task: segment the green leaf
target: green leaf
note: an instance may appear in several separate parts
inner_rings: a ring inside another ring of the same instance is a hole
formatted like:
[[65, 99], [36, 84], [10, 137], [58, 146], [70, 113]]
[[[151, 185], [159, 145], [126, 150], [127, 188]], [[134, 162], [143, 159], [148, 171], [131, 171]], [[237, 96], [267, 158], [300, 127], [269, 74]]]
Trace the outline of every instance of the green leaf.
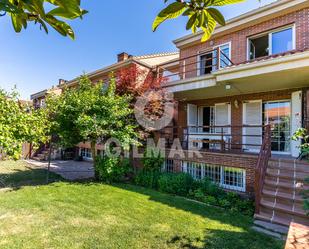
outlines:
[[226, 5], [239, 3], [247, 1], [245, 0], [212, 0], [211, 4], [209, 5], [212, 6], [222, 6]]
[[168, 19], [171, 19], [179, 17], [185, 10], [187, 8], [185, 3], [179, 2], [174, 2], [161, 11], [155, 19], [152, 26], [152, 30], [155, 31], [161, 23], [162, 23]]
[[11, 15], [11, 19], [15, 32], [19, 33], [21, 31], [22, 27], [23, 24], [21, 19], [20, 19], [18, 15], [12, 14]]
[[215, 29], [217, 23], [216, 22], [214, 18], [208, 13], [207, 14], [205, 13], [207, 17], [208, 20], [208, 24], [206, 28], [204, 27], [202, 27], [202, 29], [204, 32], [204, 34], [201, 40], [203, 42], [207, 41], [211, 36]]
[[224, 16], [220, 13], [220, 11], [214, 8], [208, 8], [207, 11], [216, 21], [218, 23], [223, 26], [225, 26], [226, 23], [225, 20]]
[[195, 22], [196, 22], [197, 18], [197, 13], [196, 13], [190, 17], [187, 23], [186, 28], [187, 30], [191, 29]]

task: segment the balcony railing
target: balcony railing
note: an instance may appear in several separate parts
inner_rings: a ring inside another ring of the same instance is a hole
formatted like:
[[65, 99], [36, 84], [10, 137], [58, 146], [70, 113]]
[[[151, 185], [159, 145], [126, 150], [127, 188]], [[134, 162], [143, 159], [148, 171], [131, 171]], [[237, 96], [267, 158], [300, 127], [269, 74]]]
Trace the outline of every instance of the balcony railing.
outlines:
[[268, 131], [267, 126], [250, 125], [236, 126], [227, 125], [225, 126], [189, 126], [185, 127], [173, 126], [167, 127], [160, 131], [160, 137], [165, 139], [167, 149], [168, 148], [172, 147], [175, 142], [175, 139], [179, 139], [181, 145], [183, 150], [197, 149], [203, 151], [207, 151], [252, 153], [259, 153], [263, 144], [263, 139]]
[[218, 47], [218, 48], [200, 53], [198, 55], [194, 55], [190, 56], [177, 60], [170, 61], [161, 65], [157, 66], [156, 70], [159, 75], [166, 78], [168, 82], [176, 81], [178, 80], [192, 78], [209, 74], [213, 72], [229, 66], [233, 65], [233, 63], [228, 55], [226, 54]]

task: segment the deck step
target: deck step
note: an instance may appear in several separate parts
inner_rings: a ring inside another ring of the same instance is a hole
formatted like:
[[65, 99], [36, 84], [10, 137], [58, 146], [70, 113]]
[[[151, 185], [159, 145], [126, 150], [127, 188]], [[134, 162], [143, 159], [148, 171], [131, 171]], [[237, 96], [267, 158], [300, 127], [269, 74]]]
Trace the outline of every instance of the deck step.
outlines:
[[268, 230], [272, 232], [278, 233], [282, 235], [287, 235], [288, 233], [288, 227], [286, 226], [284, 226], [260, 220], [255, 220], [254, 223], [254, 225]]
[[293, 200], [298, 203], [303, 203], [303, 198], [299, 195], [298, 194], [294, 196], [292, 191], [290, 193], [286, 191], [287, 192], [282, 191], [266, 190], [268, 189], [264, 188], [262, 194], [269, 197], [276, 197], [278, 199], [289, 200]]
[[274, 238], [281, 240], [285, 240], [286, 238], [287, 237], [282, 235], [282, 234], [270, 231], [270, 230], [263, 228], [259, 226], [253, 226], [251, 227], [254, 231], [265, 234]]
[[294, 205], [290, 205], [281, 203], [275, 203], [262, 199], [261, 202], [261, 206], [263, 206], [269, 209], [293, 215], [293, 216], [297, 216], [302, 217], [308, 219], [308, 216], [306, 216], [305, 211], [304, 211], [300, 208], [299, 207], [294, 209], [293, 206]]

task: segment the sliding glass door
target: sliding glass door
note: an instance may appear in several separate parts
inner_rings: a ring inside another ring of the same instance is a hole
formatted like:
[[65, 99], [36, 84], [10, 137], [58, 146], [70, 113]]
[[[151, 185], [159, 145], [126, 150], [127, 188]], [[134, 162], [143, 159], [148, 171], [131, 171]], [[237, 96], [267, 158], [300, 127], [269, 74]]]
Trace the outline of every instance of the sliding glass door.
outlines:
[[263, 121], [265, 125], [270, 123], [271, 127], [272, 142], [271, 147], [273, 152], [281, 153], [286, 154], [290, 154], [291, 150], [290, 140], [291, 138], [291, 103], [290, 100], [282, 101], [264, 102], [263, 105]]

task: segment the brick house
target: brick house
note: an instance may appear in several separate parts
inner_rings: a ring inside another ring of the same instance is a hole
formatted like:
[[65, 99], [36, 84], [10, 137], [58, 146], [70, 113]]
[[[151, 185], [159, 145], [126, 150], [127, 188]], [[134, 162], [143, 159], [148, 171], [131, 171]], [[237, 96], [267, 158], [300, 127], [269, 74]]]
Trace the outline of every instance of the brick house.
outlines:
[[[112, 72], [116, 76], [118, 71], [127, 68], [138, 68], [139, 72], [143, 74], [140, 78], [141, 81], [143, 77], [147, 77], [148, 74], [153, 73], [153, 70], [158, 64], [165, 63], [168, 61], [174, 60], [179, 58], [179, 52], [162, 53], [137, 56], [133, 56], [124, 52], [117, 55], [117, 62], [113, 64], [89, 73], [87, 75], [94, 84], [99, 81], [103, 81], [104, 83], [108, 84], [109, 79]], [[79, 77], [68, 81], [60, 78], [58, 85], [50, 89], [41, 91], [37, 93], [31, 95], [31, 100], [33, 101], [33, 105], [38, 108], [44, 107], [46, 98], [50, 93], [56, 94], [60, 94], [67, 88], [73, 88], [78, 86], [79, 81]], [[91, 148], [89, 141], [88, 142], [78, 144], [75, 148], [68, 149], [68, 154], [71, 154], [65, 158], [71, 158], [75, 157], [79, 154], [85, 160], [92, 161]], [[44, 146], [33, 155], [38, 159], [46, 159], [47, 155], [48, 148]], [[103, 151], [103, 147], [101, 144], [97, 144], [96, 148], [97, 150], [97, 154], [100, 155]], [[73, 157], [72, 154], [76, 154]], [[58, 152], [58, 157], [60, 155]]]
[[[257, 220], [286, 225], [292, 221], [309, 224], [309, 221], [302, 208], [303, 201], [300, 192], [302, 188], [309, 188], [303, 183], [305, 177], [309, 175], [309, 164], [304, 161], [297, 160], [300, 153], [300, 142], [291, 140], [291, 136], [299, 127], [308, 127], [309, 104], [307, 100], [309, 95], [309, 2], [304, 0], [280, 0], [227, 21], [226, 26], [218, 26], [210, 40], [204, 43], [200, 42], [202, 33], [185, 36], [173, 41], [180, 52], [140, 56], [131, 56], [125, 53], [117, 55], [117, 63], [87, 74], [94, 83], [100, 80], [106, 81], [110, 72], [115, 72], [131, 65], [162, 75], [168, 79], [164, 86], [168, 91], [174, 94], [176, 105], [173, 122], [157, 134], [166, 139], [167, 157], [164, 167], [168, 171], [180, 171], [188, 173], [198, 180], [207, 177], [229, 191], [234, 191], [256, 197], [256, 212], [255, 216]], [[90, 143], [82, 143], [77, 146], [79, 155], [91, 161]], [[78, 79], [67, 81], [60, 81], [57, 90], [78, 85]], [[33, 102], [43, 104], [47, 90], [33, 95]], [[175, 138], [179, 140], [185, 155], [179, 156], [172, 145]], [[102, 145], [96, 145], [99, 153], [103, 150]], [[195, 156], [195, 151], [199, 151], [199, 156]]]
[[[292, 1], [281, 0], [229, 20], [226, 25], [217, 27], [211, 39], [205, 43], [200, 43], [202, 32], [186, 36], [173, 41], [180, 52], [180, 59], [159, 65], [156, 70], [169, 79], [165, 86], [167, 90], [173, 93], [177, 103], [173, 124], [161, 131], [161, 136], [168, 139], [167, 146], [172, 144], [173, 139], [179, 138], [182, 147], [185, 151], [185, 155], [181, 157], [175, 154], [167, 159], [165, 165], [166, 170], [187, 172], [197, 179], [208, 177], [226, 189], [256, 195], [256, 219], [286, 225], [293, 221], [309, 224], [309, 220], [303, 210], [299, 187], [303, 182], [304, 178], [309, 175], [309, 164], [303, 161], [295, 160], [300, 156], [299, 141], [291, 141], [291, 136], [299, 127], [308, 127], [309, 106], [307, 101], [309, 94], [309, 1], [299, 0]], [[201, 157], [189, 156], [190, 151], [199, 150]]]

